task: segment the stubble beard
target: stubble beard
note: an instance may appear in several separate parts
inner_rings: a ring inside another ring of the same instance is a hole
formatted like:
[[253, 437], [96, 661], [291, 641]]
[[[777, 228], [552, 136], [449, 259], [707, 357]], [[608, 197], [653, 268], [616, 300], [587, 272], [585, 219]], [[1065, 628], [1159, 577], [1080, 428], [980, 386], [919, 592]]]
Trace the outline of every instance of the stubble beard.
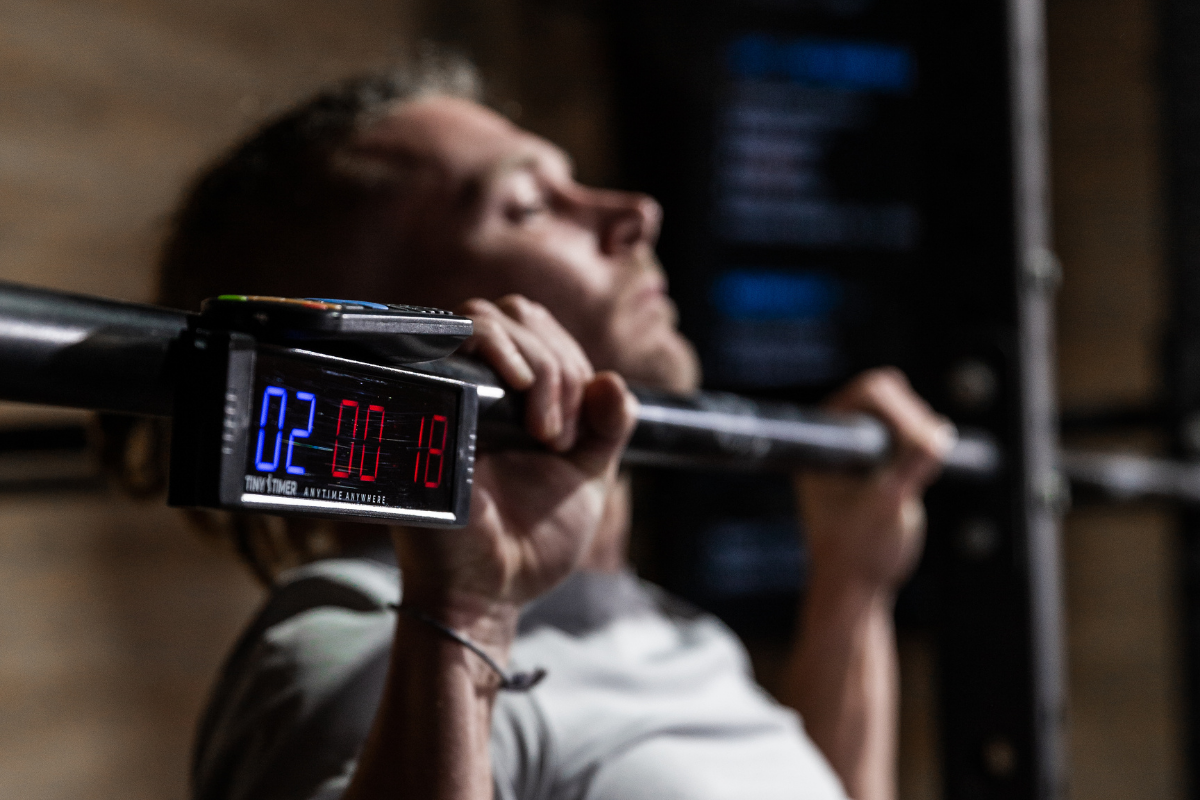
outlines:
[[[691, 393], [699, 387], [701, 379], [700, 361], [694, 346], [678, 329], [678, 317], [674, 303], [666, 297], [666, 306], [659, 311], [660, 316], [647, 326], [633, 326], [631, 330], [621, 332], [619, 315], [614, 315], [610, 341], [616, 342], [609, 360], [616, 370], [632, 384], [683, 394]], [[638, 273], [662, 274], [662, 268], [652, 251], [638, 258]], [[639, 310], [635, 308], [632, 313], [637, 314]]]
[[699, 388], [701, 373], [698, 356], [692, 344], [679, 333], [675, 331], [674, 342], [666, 342], [640, 355], [638, 363], [629, 365], [624, 376], [633, 384], [687, 395]]

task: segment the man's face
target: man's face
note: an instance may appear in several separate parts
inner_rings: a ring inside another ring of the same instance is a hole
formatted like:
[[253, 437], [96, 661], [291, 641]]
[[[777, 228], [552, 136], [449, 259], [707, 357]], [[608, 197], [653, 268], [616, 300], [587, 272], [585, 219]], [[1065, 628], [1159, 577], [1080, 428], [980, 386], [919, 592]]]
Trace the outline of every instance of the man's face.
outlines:
[[653, 250], [662, 216], [660, 206], [646, 195], [588, 188], [573, 180], [570, 162], [561, 150], [475, 103], [441, 97], [406, 102], [358, 137], [356, 150], [403, 161], [412, 169], [411, 182], [387, 216], [394, 224], [400, 263], [384, 291], [399, 301], [451, 307], [470, 297], [495, 298], [517, 292], [545, 305], [582, 345], [597, 369], [614, 369], [634, 382], [680, 391], [696, 388], [700, 371], [693, 348], [676, 330], [676, 310], [666, 293], [666, 281]]

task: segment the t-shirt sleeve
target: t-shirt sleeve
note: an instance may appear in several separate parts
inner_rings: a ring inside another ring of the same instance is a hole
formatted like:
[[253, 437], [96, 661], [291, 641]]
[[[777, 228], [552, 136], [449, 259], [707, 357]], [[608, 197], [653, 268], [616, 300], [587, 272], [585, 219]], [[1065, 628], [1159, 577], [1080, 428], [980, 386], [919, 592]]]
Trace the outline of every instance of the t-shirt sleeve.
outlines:
[[[503, 692], [498, 696], [494, 707], [490, 745], [495, 800], [547, 800], [555, 796], [553, 744], [546, 720], [536, 700], [535, 692]], [[529, 669], [528, 665], [513, 663], [515, 669]]]
[[396, 617], [386, 604], [398, 601], [399, 581], [394, 569], [361, 561], [331, 560], [298, 570], [272, 594], [262, 611], [240, 640], [223, 671], [198, 730], [192, 770], [193, 800], [329, 800], [340, 797], [352, 774], [355, 760], [371, 723], [382, 692]]

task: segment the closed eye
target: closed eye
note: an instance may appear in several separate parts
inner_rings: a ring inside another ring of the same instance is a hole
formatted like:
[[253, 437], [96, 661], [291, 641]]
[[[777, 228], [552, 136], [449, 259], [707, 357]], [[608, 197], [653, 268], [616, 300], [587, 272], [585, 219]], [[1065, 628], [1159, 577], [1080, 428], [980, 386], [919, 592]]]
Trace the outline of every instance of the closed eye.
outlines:
[[508, 206], [505, 213], [508, 219], [515, 224], [523, 223], [547, 211], [548, 207], [546, 203], [542, 202], [535, 203], [513, 204]]

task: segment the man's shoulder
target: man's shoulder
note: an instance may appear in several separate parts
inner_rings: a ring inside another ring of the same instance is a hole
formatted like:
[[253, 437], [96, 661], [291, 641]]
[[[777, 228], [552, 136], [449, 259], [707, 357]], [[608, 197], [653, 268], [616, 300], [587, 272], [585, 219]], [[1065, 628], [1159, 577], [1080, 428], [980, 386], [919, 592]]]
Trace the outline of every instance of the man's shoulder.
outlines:
[[399, 601], [401, 582], [397, 567], [366, 558], [330, 558], [313, 562], [284, 573], [273, 590], [264, 611], [271, 611], [275, 614], [293, 614], [306, 607], [329, 606], [361, 611], [379, 611]]
[[[388, 645], [392, 624], [392, 607], [400, 597], [400, 578], [397, 568], [366, 559], [324, 559], [284, 573], [236, 645], [227, 662], [218, 692], [232, 679], [244, 679], [270, 668], [286, 668], [297, 684], [307, 686], [310, 675], [325, 682]], [[343, 670], [336, 669], [334, 662], [341, 662]]]
[[[308, 788], [342, 770], [358, 749], [382, 689], [394, 624], [394, 612], [388, 607], [399, 599], [400, 581], [396, 568], [365, 559], [327, 559], [285, 573], [235, 647], [223, 669], [197, 733], [193, 767], [195, 797], [249, 797], [269, 786], [293, 783], [286, 775], [293, 774]], [[307, 796], [302, 790], [289, 796]]]
[[393, 607], [400, 599], [400, 581], [397, 569], [363, 559], [327, 559], [297, 569], [283, 576], [249, 633], [258, 641], [250, 643], [269, 668], [274, 662], [291, 671], [297, 684], [310, 691], [333, 691], [365, 663], [377, 658], [390, 647], [394, 623]]
[[306, 690], [329, 686], [343, 674], [388, 648], [394, 619], [392, 607], [400, 597], [400, 580], [397, 568], [366, 559], [325, 559], [284, 573], [251, 624], [247, 627], [226, 663], [217, 692], [235, 691], [247, 681], [262, 682], [263, 676], [282, 671], [291, 686]]

